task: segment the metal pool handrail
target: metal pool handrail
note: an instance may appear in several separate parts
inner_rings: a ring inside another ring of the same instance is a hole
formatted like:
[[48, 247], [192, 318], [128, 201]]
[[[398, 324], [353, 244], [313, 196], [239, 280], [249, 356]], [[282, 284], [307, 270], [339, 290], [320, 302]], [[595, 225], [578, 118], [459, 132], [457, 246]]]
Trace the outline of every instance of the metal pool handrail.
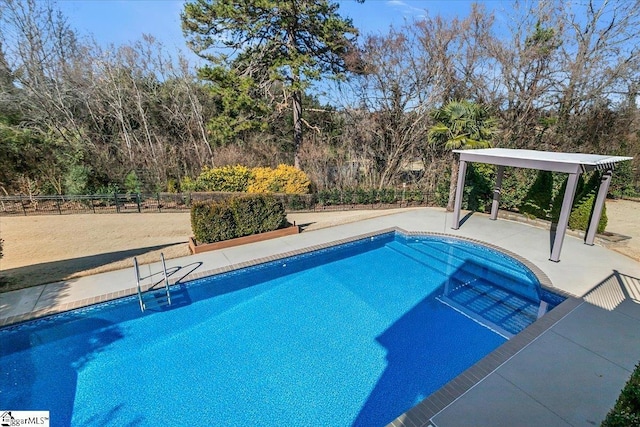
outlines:
[[[137, 291], [140, 307], [142, 312], [144, 312], [146, 308], [146, 304], [145, 304], [143, 299], [140, 278], [139, 265], [136, 257], [133, 258], [134, 264], [134, 270], [136, 277]], [[168, 277], [165, 259], [163, 253], [161, 253], [161, 259], [164, 277], [164, 284], [167, 300], [168, 305], [171, 305], [171, 300]], [[153, 277], [152, 273], [149, 277]]]

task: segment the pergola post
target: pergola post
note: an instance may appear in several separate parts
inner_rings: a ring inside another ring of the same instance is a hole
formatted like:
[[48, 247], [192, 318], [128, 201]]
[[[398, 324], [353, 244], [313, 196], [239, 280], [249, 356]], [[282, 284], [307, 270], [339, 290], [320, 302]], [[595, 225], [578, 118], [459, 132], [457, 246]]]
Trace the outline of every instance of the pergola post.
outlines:
[[598, 193], [594, 204], [592, 217], [588, 227], [585, 240], [585, 244], [589, 245], [593, 245], [598, 226], [600, 220], [611, 181], [613, 170], [612, 168], [608, 169], [602, 174]]
[[498, 166], [495, 185], [493, 195], [492, 205], [490, 219], [492, 220], [496, 220], [498, 215], [499, 205], [501, 194], [502, 182], [504, 171], [504, 166]]
[[460, 213], [463, 195], [464, 190], [464, 186], [467, 164], [467, 162], [463, 160], [460, 160], [459, 165], [458, 177], [457, 184], [454, 207], [454, 215], [453, 220], [452, 229], [456, 230], [459, 229]]
[[559, 259], [567, 227], [572, 206], [576, 191], [579, 173], [569, 173], [566, 188], [562, 204], [560, 215], [557, 226], [551, 254], [550, 261], [559, 262]]

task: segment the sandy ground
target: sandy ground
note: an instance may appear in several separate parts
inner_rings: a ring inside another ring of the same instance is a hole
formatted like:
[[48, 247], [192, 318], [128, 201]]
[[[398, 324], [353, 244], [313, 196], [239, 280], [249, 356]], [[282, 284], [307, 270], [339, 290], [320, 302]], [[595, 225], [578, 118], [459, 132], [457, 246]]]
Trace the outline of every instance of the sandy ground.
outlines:
[[[102, 272], [131, 267], [134, 255], [141, 264], [159, 261], [161, 251], [167, 259], [190, 255], [187, 239], [191, 234], [190, 213], [176, 213], [83, 214], [0, 217], [0, 236], [4, 241], [3, 250], [4, 256], [0, 261], [0, 275], [11, 280], [0, 285], [0, 291], [4, 291], [58, 281]], [[287, 219], [302, 226], [306, 231], [402, 211], [397, 209], [382, 210], [346, 211], [290, 214]]]
[[620, 200], [607, 200], [606, 207], [608, 221], [606, 231], [615, 233], [631, 237], [630, 239], [610, 247], [610, 249], [617, 251], [634, 259], [640, 262], [640, 202], [636, 201]]
[[[10, 278], [9, 283], [1, 286], [0, 291], [43, 284], [96, 273], [132, 267], [132, 257], [137, 256], [141, 263], [158, 261], [162, 251], [167, 259], [189, 255], [187, 240], [191, 234], [190, 213], [130, 213], [125, 214], [94, 214], [0, 217], [0, 236], [4, 241], [4, 258], [0, 260], [0, 275]], [[640, 261], [640, 203], [629, 201], [607, 201], [608, 231], [633, 237], [611, 248]], [[401, 210], [374, 210], [304, 213], [290, 214], [288, 220], [303, 226], [306, 231], [393, 213]]]

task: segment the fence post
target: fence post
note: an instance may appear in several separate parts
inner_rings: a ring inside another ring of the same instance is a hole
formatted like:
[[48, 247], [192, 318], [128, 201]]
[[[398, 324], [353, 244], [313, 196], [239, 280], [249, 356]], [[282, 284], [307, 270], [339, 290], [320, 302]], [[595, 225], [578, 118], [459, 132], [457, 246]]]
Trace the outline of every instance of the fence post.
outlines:
[[401, 205], [401, 206], [405, 204], [406, 185], [406, 182], [403, 182], [402, 198]]
[[157, 196], [157, 204], [158, 212], [161, 212], [160, 195], [158, 191]]
[[60, 196], [56, 196], [56, 202], [58, 210], [60, 215], [62, 214], [61, 210], [60, 201]]
[[24, 215], [27, 216], [26, 208], [25, 207], [22, 199], [22, 195], [20, 193], [19, 197], [21, 205], [21, 206], [23, 210]]
[[138, 212], [139, 213], [141, 213], [141, 197], [140, 193], [136, 193], [137, 204]]
[[114, 198], [116, 209], [116, 213], [119, 213], [120, 211], [118, 203], [118, 199], [117, 194], [118, 193], [114, 192]]
[[93, 195], [92, 197], [91, 195], [90, 200], [93, 212], [95, 215], [95, 207]]

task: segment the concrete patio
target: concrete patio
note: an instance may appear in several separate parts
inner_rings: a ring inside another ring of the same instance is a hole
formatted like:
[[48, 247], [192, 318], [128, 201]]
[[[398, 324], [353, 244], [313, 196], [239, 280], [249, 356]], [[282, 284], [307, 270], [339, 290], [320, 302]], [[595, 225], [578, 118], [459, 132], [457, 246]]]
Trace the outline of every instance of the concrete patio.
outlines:
[[[506, 220], [491, 221], [487, 214], [468, 214], [459, 230], [451, 230], [452, 215], [440, 209], [424, 208], [303, 233], [274, 240], [166, 261], [173, 280], [200, 277], [210, 271], [321, 245], [393, 227], [412, 232], [444, 233], [487, 242], [523, 257], [546, 274], [556, 288], [577, 297], [559, 316], [547, 316], [534, 332], [525, 332], [507, 343], [522, 342], [512, 353], [498, 350], [488, 357], [492, 368], [482, 375], [469, 374], [464, 378], [470, 385], [461, 389], [454, 386], [443, 389], [439, 396], [446, 396], [446, 401], [424, 402], [393, 421], [394, 426], [491, 426], [506, 425], [529, 426], [572, 426], [599, 425], [617, 398], [621, 389], [640, 359], [640, 264], [624, 256], [599, 246], [587, 246], [579, 239], [566, 235], [559, 263], [549, 261], [552, 239], [550, 231]], [[0, 326], [31, 318], [98, 302], [130, 293], [135, 284], [132, 268], [0, 294]], [[159, 264], [142, 266], [142, 276], [161, 270]]]

